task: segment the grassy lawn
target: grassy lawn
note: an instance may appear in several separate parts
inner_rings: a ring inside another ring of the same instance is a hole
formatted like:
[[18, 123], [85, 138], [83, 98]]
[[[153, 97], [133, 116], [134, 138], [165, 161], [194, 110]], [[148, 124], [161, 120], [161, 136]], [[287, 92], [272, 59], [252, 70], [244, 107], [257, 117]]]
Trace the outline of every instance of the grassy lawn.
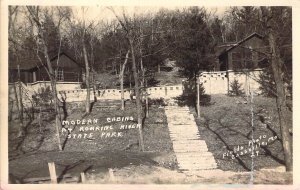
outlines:
[[[252, 124], [251, 106], [244, 97], [231, 97], [224, 95], [213, 95], [211, 101], [211, 105], [207, 106], [201, 106], [201, 119], [197, 119], [198, 128], [202, 137], [206, 142], [209, 150], [213, 153], [218, 165], [218, 167], [224, 171], [251, 171], [252, 166], [256, 170], [273, 167], [280, 166], [284, 163], [282, 144], [275, 99], [271, 98], [259, 97], [261, 96], [254, 97], [253, 112], [253, 122], [254, 128], [253, 133], [253, 137], [257, 142], [253, 144], [254, 148], [254, 152], [253, 161], [251, 157], [252, 149], [252, 144], [248, 142], [252, 139]], [[290, 114], [289, 125], [292, 126], [292, 114]], [[231, 155], [230, 151], [234, 151]]]
[[[143, 134], [145, 147], [145, 152], [139, 152], [138, 145], [139, 132], [137, 128], [121, 129], [121, 125], [136, 125], [135, 103], [127, 103], [124, 112], [118, 108], [106, 109], [94, 107], [92, 113], [83, 119], [97, 119], [97, 124], [79, 125], [64, 125], [72, 129], [70, 139], [68, 134], [61, 129], [61, 141], [65, 149], [59, 153], [55, 135], [54, 120], [50, 113], [41, 114], [41, 120], [39, 124], [37, 115], [34, 120], [26, 122], [24, 137], [17, 137], [19, 124], [13, 121], [9, 122], [9, 172], [20, 180], [35, 177], [49, 177], [47, 162], [55, 162], [58, 177], [69, 174], [78, 178], [80, 183], [80, 172], [85, 172], [89, 183], [223, 183], [248, 183], [250, 178], [249, 172], [253, 166], [254, 170], [262, 170], [257, 172], [254, 183], [288, 184], [292, 182], [292, 173], [270, 172], [261, 168], [268, 169], [283, 166], [283, 154], [281, 142], [281, 138], [275, 99], [262, 97], [254, 97], [253, 112], [253, 119], [251, 112], [251, 106], [243, 97], [231, 97], [224, 95], [212, 95], [211, 104], [206, 106], [201, 106], [201, 119], [196, 119], [201, 137], [207, 143], [209, 151], [213, 153], [219, 169], [224, 170], [217, 173], [205, 173], [188, 177], [184, 174], [176, 171], [177, 167], [176, 158], [172, 148], [172, 143], [170, 139], [164, 109], [156, 105], [150, 107], [149, 117], [144, 120]], [[81, 119], [85, 109], [82, 103], [67, 104], [67, 121]], [[254, 144], [254, 156], [252, 161], [249, 143], [252, 139], [252, 118], [254, 123], [253, 139], [258, 140]], [[108, 168], [113, 168], [117, 180], [113, 182], [109, 176]], [[115, 117], [133, 117], [128, 121], [110, 121]], [[109, 126], [107, 130], [84, 130], [92, 127], [102, 127]], [[123, 133], [120, 137], [110, 136], [114, 131]], [[71, 135], [88, 133], [85, 138]], [[289, 123], [292, 127], [292, 114], [290, 114]], [[196, 115], [195, 109], [190, 107], [191, 111]], [[93, 133], [90, 138], [89, 133]], [[108, 138], [107, 133], [111, 133]], [[270, 180], [268, 176], [273, 176]]]
[[[98, 119], [97, 123], [85, 125], [65, 125], [65, 127], [72, 128], [71, 138], [68, 138], [68, 134], [65, 130], [61, 129], [61, 142], [64, 146], [64, 150], [59, 152], [56, 140], [54, 122], [46, 112], [42, 117], [41, 126], [36, 118], [34, 121], [27, 121], [25, 128], [25, 136], [17, 138], [18, 124], [13, 122], [9, 122], [9, 172], [21, 180], [26, 178], [39, 177], [45, 177], [49, 176], [47, 162], [56, 162], [57, 175], [62, 175], [69, 174], [77, 176], [83, 171], [90, 175], [95, 174], [107, 173], [109, 167], [117, 170], [125, 167], [144, 166], [142, 165], [151, 166], [162, 167], [170, 169], [176, 169], [175, 156], [172, 149], [172, 144], [169, 136], [164, 109], [154, 105], [150, 106], [149, 117], [144, 120], [143, 134], [145, 147], [145, 152], [139, 152], [138, 147], [138, 142], [139, 134], [137, 128], [125, 129], [120, 129], [120, 125], [136, 125], [137, 121], [135, 109], [135, 104], [129, 103], [123, 111], [118, 108], [109, 109], [103, 108], [94, 108], [91, 114], [83, 119]], [[74, 103], [67, 105], [68, 113], [67, 121], [82, 119], [84, 105], [80, 104]], [[112, 118], [115, 117], [132, 117], [132, 121], [122, 121], [108, 122], [107, 118]], [[121, 136], [108, 137], [107, 133], [113, 134], [113, 132], [120, 132]], [[81, 127], [87, 128], [94, 127], [99, 127], [98, 130], [84, 130], [83, 132]], [[84, 133], [93, 133], [92, 138], [83, 137]], [[100, 130], [102, 126], [111, 126], [106, 130]], [[79, 139], [78, 134], [83, 134]], [[74, 134], [78, 135], [73, 138]]]

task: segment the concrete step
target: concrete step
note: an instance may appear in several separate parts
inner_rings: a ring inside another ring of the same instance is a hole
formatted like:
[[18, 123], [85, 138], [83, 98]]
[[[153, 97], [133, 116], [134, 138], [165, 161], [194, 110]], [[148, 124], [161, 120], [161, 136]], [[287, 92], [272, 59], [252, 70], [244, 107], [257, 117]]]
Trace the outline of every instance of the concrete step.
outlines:
[[200, 140], [200, 133], [194, 117], [190, 112], [188, 107], [168, 106], [164, 108], [167, 117], [169, 132], [171, 139], [173, 143], [173, 149], [175, 153], [179, 167], [182, 170], [194, 171], [195, 170], [201, 170], [216, 169], [217, 165], [213, 156], [212, 153], [208, 152], [207, 144], [202, 140]]
[[172, 119], [168, 118], [170, 119], [166, 119], [168, 120], [168, 123], [173, 124], [177, 124], [178, 123], [184, 125], [185, 124], [186, 125], [190, 125], [195, 124], [196, 126], [195, 121], [189, 120], [185, 120], [176, 118]]
[[189, 108], [184, 106], [185, 107], [173, 106], [167, 106], [166, 105], [165, 110], [188, 110], [189, 112]]
[[184, 140], [202, 140], [198, 137], [200, 136], [195, 136], [197, 137], [186, 138], [182, 138], [182, 139], [174, 137], [175, 138], [171, 140], [177, 142]]
[[186, 132], [190, 132], [197, 131], [197, 132], [199, 131], [197, 127], [192, 125], [172, 125], [169, 127], [169, 131], [175, 131]]
[[215, 161], [200, 161], [202, 160], [195, 161], [197, 160], [191, 161], [193, 160], [187, 161], [189, 160], [184, 161], [180, 161], [176, 160], [178, 161], [178, 165], [181, 166], [191, 166], [191, 165], [195, 166], [199, 166], [204, 167], [205, 165], [210, 166], [215, 166], [216, 168], [217, 164]]
[[200, 142], [198, 143], [204, 144], [204, 142], [206, 146], [207, 145], [205, 141], [200, 139], [193, 139], [187, 140], [183, 139], [179, 142], [173, 142], [175, 143], [186, 144], [195, 143]]
[[165, 113], [171, 116], [173, 116], [177, 114], [189, 115], [193, 116], [192, 112], [191, 112], [188, 110], [165, 110]]
[[183, 127], [185, 128], [177, 127], [179, 128], [173, 127], [175, 128], [169, 128], [169, 131], [172, 132], [177, 132], [188, 133], [192, 134], [193, 133], [197, 133], [200, 131], [198, 129], [190, 127]]
[[194, 146], [186, 147], [188, 146], [173, 145], [173, 149], [176, 150], [187, 150], [191, 151], [189, 150], [200, 151], [208, 151], [208, 150], [206, 146]]
[[191, 165], [193, 166], [188, 165], [186, 166], [179, 166], [179, 170], [187, 170], [192, 171], [207, 170], [215, 169], [218, 167], [215, 165], [211, 165], [201, 166], [197, 166]]
[[[209, 150], [205, 148], [200, 148], [196, 149], [195, 147], [195, 149], [191, 149], [179, 148], [175, 148], [173, 147], [174, 152], [177, 153], [191, 153], [203, 151], [203, 152], [207, 152]], [[207, 157], [209, 157], [208, 154]]]
[[217, 167], [217, 166], [216, 162], [211, 162], [213, 161], [208, 162], [204, 162], [198, 161], [199, 162], [194, 161], [196, 162], [190, 161], [191, 162], [186, 161], [184, 162], [178, 162], [178, 166], [185, 167], [193, 166], [198, 167], [196, 166], [200, 167], [211, 166], [209, 167], [213, 166], [211, 167]]
[[174, 122], [170, 122], [168, 123], [168, 127], [173, 128], [180, 128], [178, 129], [182, 128], [183, 129], [189, 127], [189, 128], [193, 128], [198, 129], [198, 126], [194, 123], [196, 122], [190, 121], [186, 122], [179, 122], [183, 124], [177, 124]]
[[169, 132], [181, 134], [183, 133], [186, 134], [194, 134], [198, 133], [199, 135], [199, 130], [195, 129], [191, 129], [193, 128], [189, 129], [189, 128], [183, 129], [169, 128]]
[[167, 119], [168, 123], [169, 124], [173, 124], [177, 125], [175, 124], [188, 125], [195, 125], [197, 126], [195, 122], [195, 120], [194, 122], [191, 118], [190, 120], [186, 120], [178, 118], [173, 118], [175, 119]]
[[193, 149], [201, 151], [203, 150], [208, 151], [208, 149], [206, 145], [193, 145], [189, 146], [181, 145], [175, 145], [173, 144], [174, 151], [176, 148], [177, 150], [182, 149], [191, 150]]
[[192, 141], [194, 142], [188, 143], [177, 142], [179, 141], [175, 142], [173, 142], [173, 146], [182, 147], [192, 147], [196, 146], [203, 147], [207, 147], [206, 143], [202, 141], [199, 140], [199, 142], [196, 141], [195, 143], [193, 139]]
[[170, 135], [171, 134], [178, 135], [176, 134], [181, 135], [199, 135], [199, 131], [198, 130], [194, 130], [187, 132], [187, 130], [169, 130]]
[[179, 165], [177, 166], [181, 169], [188, 169], [192, 170], [199, 169], [197, 170], [203, 169], [201, 170], [210, 169], [217, 168], [217, 165], [215, 164], [188, 164], [184, 165]]
[[209, 155], [203, 156], [199, 157], [201, 156], [189, 156], [189, 157], [176, 155], [177, 160], [180, 161], [199, 161], [197, 162], [205, 161], [209, 162], [211, 161], [215, 162], [215, 161], [214, 157], [210, 155], [209, 157]]
[[201, 156], [205, 157], [212, 156], [213, 158], [213, 154], [212, 153], [207, 151], [205, 152], [201, 152], [197, 151], [199, 152], [187, 153], [179, 153], [175, 155], [178, 156], [176, 155], [181, 156], [194, 157]]
[[186, 140], [195, 138], [199, 138], [201, 136], [198, 134], [181, 134], [177, 133], [179, 134], [170, 134], [171, 139], [172, 138], [175, 138], [177, 140]]
[[169, 115], [182, 114], [187, 115], [191, 115], [191, 112], [188, 110], [165, 110], [165, 113]]
[[186, 166], [184, 167], [190, 166], [192, 165], [197, 167], [197, 166], [201, 167], [210, 166], [217, 167], [217, 164], [213, 161], [178, 161], [178, 165], [183, 167]]
[[197, 125], [195, 124], [196, 123], [191, 121], [187, 122], [181, 121], [167, 120], [169, 125], [172, 126], [173, 125], [177, 126], [176, 125], [186, 126], [190, 126], [197, 127]]
[[212, 165], [212, 164], [216, 165], [216, 164], [215, 160], [208, 160], [210, 159], [202, 160], [199, 159], [195, 160], [197, 159], [191, 160], [186, 160], [179, 158], [176, 159], [179, 165], [184, 165], [193, 164], [204, 165], [208, 164], [206, 165]]
[[[196, 137], [187, 137], [183, 140], [200, 140], [199, 136], [194, 136]], [[171, 137], [171, 140], [174, 141], [180, 141], [184, 139], [176, 137], [175, 137]]]
[[178, 136], [170, 135], [172, 141], [177, 141], [186, 140], [190, 140], [199, 139], [200, 138], [199, 134], [197, 137], [197, 135], [189, 136]]
[[186, 134], [194, 134], [199, 133], [199, 130], [190, 128], [182, 129], [176, 128], [178, 129], [174, 128], [169, 128], [169, 132], [178, 133], [183, 134], [181, 133]]
[[194, 118], [193, 115], [189, 114], [191, 113], [181, 112], [177, 112], [179, 113], [166, 113], [168, 116], [168, 118], [172, 118], [176, 117], [185, 118], [189, 119]]
[[[174, 142], [180, 142], [182, 139], [183, 138], [171, 137], [171, 140]], [[198, 138], [200, 137], [194, 136], [196, 137], [187, 137], [184, 139], [193, 140]]]

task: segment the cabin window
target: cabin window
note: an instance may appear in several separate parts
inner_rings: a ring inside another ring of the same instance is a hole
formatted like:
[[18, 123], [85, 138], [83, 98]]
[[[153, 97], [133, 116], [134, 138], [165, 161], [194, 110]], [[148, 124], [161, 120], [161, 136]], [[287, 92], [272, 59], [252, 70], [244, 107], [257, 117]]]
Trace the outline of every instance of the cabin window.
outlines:
[[60, 81], [64, 81], [64, 75], [63, 70], [58, 70], [57, 73], [57, 80]]

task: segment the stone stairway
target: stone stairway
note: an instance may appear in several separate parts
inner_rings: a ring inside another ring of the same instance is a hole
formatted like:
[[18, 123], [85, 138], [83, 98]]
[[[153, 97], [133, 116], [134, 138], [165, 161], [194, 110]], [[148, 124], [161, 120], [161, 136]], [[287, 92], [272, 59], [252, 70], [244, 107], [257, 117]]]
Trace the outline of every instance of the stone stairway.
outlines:
[[173, 148], [175, 153], [180, 170], [185, 171], [190, 171], [207, 170], [216, 169], [217, 165], [215, 160], [212, 154], [208, 151], [207, 146], [204, 140], [201, 140], [201, 135], [200, 135], [193, 115], [189, 111], [189, 107], [170, 106], [166, 106], [165, 111], [167, 118], [170, 136], [173, 144]]

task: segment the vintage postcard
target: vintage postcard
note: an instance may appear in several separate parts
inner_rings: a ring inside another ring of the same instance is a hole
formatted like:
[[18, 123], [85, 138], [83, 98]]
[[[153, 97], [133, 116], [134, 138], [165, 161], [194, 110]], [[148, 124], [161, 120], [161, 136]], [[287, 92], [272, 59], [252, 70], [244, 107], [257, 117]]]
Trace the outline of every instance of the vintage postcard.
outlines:
[[184, 188], [199, 188], [203, 185], [217, 185], [221, 188], [250, 188], [259, 185], [280, 185], [285, 188], [296, 188], [296, 159], [295, 134], [297, 103], [295, 99], [295, 57], [295, 31], [300, 29], [295, 26], [295, 15], [299, 14], [299, 7], [292, 4], [261, 5], [217, 4], [127, 4], [100, 4], [96, 2], [89, 4], [60, 3], [54, 4], [6, 2], [1, 4], [1, 95], [1, 156], [1, 189], [17, 188], [16, 183], [31, 187], [60, 188], [62, 184], [77, 188], [81, 185], [125, 185], [166, 185], [182, 184]]

